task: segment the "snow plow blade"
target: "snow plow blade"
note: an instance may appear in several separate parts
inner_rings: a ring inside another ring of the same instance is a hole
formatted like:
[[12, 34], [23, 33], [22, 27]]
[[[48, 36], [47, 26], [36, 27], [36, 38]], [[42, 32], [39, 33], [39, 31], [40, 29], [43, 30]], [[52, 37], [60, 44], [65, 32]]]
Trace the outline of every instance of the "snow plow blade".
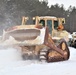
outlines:
[[16, 45], [24, 46], [27, 45], [39, 45], [44, 43], [45, 29], [43, 28], [44, 29], [31, 28], [33, 29], [28, 28], [30, 29], [19, 29], [10, 31], [4, 32], [3, 39], [5, 41], [13, 41], [9, 44]]
[[16, 30], [6, 33], [5, 38], [9, 38], [11, 35], [15, 40], [19, 41], [32, 40], [36, 38], [40, 33], [40, 31], [35, 29], [19, 29], [21, 30]]

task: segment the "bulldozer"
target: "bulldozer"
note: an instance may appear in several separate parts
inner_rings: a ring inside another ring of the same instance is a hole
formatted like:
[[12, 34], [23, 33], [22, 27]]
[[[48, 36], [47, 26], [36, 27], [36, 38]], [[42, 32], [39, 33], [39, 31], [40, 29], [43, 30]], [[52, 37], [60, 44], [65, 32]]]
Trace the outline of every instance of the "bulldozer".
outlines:
[[[22, 55], [23, 58], [26, 59], [37, 59], [41, 61], [43, 61], [43, 60], [47, 62], [54, 62], [68, 60], [70, 56], [70, 52], [67, 44], [65, 40], [64, 39], [60, 39], [56, 41], [57, 40], [52, 38], [53, 34], [52, 30], [53, 26], [50, 27], [52, 27], [50, 30], [48, 26], [50, 25], [47, 26], [47, 22], [50, 24], [49, 20], [48, 22], [47, 19], [43, 17], [40, 17], [36, 16], [38, 17], [33, 17], [34, 24], [28, 25], [26, 25], [26, 23], [28, 19], [28, 17], [23, 17], [22, 19], [22, 23], [23, 24], [19, 25], [9, 28], [8, 29], [3, 31], [2, 41], [5, 41], [7, 46], [8, 42], [9, 42], [10, 45], [15, 45], [16, 47], [16, 45], [20, 47], [21, 47]], [[56, 18], [52, 17], [53, 21], [54, 21], [54, 19]], [[49, 16], [48, 18], [50, 20], [51, 20]], [[60, 19], [59, 21], [61, 22]], [[53, 22], [52, 23], [53, 25]]]

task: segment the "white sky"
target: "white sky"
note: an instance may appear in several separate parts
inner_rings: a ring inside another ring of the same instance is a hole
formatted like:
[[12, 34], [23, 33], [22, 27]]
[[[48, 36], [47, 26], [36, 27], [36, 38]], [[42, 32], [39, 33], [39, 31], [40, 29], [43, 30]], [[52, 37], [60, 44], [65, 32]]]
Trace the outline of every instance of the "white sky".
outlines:
[[60, 4], [58, 5], [64, 4], [64, 6], [66, 9], [71, 5], [76, 7], [76, 0], [48, 0], [49, 5], [53, 4], [51, 5], [53, 5], [57, 3]]

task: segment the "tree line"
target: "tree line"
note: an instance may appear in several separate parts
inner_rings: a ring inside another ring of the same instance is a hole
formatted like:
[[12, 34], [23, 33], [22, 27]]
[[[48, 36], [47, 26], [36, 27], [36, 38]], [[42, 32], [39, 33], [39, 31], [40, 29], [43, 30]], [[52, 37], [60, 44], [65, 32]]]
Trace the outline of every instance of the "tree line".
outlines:
[[[71, 6], [69, 6], [69, 8], [67, 10], [65, 9], [63, 3], [60, 7], [59, 4], [51, 5], [50, 7], [46, 5], [48, 5], [48, 2], [42, 1], [44, 2], [39, 2], [39, 0], [0, 0], [0, 26], [1, 32], [4, 28], [5, 29], [10, 26], [16, 25], [20, 25], [21, 24], [22, 16], [34, 17], [35, 16], [49, 16], [64, 17], [66, 20], [65, 29], [70, 32], [72, 33], [72, 32], [76, 31], [76, 25], [75, 27], [76, 21], [76, 8]], [[28, 21], [28, 23], [30, 23], [33, 21]]]

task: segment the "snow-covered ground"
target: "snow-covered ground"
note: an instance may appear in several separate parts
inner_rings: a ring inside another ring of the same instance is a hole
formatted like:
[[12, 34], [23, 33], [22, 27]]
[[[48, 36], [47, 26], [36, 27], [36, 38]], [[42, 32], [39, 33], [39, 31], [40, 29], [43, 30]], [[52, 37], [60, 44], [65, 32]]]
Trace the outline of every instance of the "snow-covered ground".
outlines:
[[24, 61], [21, 56], [21, 51], [13, 48], [4, 48], [6, 49], [1, 48], [0, 51], [0, 75], [75, 75], [76, 73], [76, 49], [69, 47], [70, 49], [70, 59], [67, 61], [59, 62], [49, 63], [41, 62], [34, 60], [30, 60]]

